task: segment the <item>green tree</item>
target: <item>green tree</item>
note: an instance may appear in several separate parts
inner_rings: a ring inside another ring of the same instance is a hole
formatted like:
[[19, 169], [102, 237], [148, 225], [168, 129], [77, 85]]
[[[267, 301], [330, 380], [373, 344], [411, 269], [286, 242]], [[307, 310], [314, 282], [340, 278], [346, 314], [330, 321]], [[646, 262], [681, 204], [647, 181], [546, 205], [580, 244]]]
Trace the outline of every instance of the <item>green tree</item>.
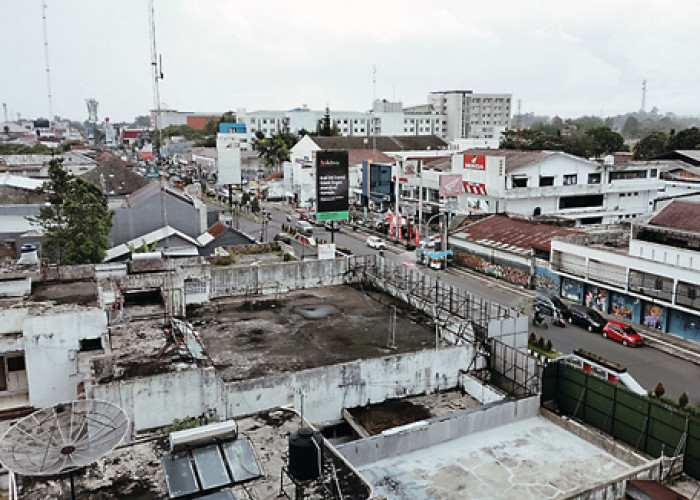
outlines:
[[670, 136], [666, 147], [666, 151], [700, 149], [700, 130], [696, 127], [691, 127]]
[[637, 160], [645, 160], [653, 158], [663, 153], [667, 150], [666, 145], [668, 141], [668, 136], [666, 133], [659, 131], [653, 131], [648, 133], [641, 139], [637, 143], [634, 147], [634, 152], [633, 157]]
[[264, 159], [266, 166], [270, 167], [279, 166], [285, 161], [289, 161], [290, 151], [291, 147], [296, 143], [297, 137], [293, 134], [285, 132], [276, 133], [270, 137], [266, 137], [261, 131], [256, 131], [256, 136], [253, 140], [252, 148], [258, 152], [258, 156]]
[[340, 132], [337, 124], [333, 123], [331, 119], [329, 107], [326, 106], [324, 115], [322, 119], [318, 121], [317, 128], [317, 136], [324, 137], [339, 136]]
[[136, 116], [132, 124], [130, 125], [134, 128], [138, 128], [149, 127], [150, 125], [150, 117], [146, 115], [140, 115]]
[[108, 236], [113, 224], [113, 212], [109, 210], [107, 200], [98, 186], [83, 179], [74, 177], [63, 169], [63, 158], [53, 158], [49, 164], [49, 180], [36, 192], [47, 194], [49, 205], [41, 207], [39, 215], [28, 219], [44, 229], [43, 257], [66, 264], [98, 263], [103, 261], [108, 247]]
[[237, 119], [236, 114], [232, 111], [227, 111], [222, 115], [220, 119], [220, 123], [237, 123]]
[[638, 119], [634, 116], [628, 116], [622, 128], [622, 137], [629, 139], [635, 139], [641, 137], [642, 133], [642, 128], [640, 123]]
[[590, 129], [585, 133], [595, 141], [594, 152], [597, 157], [602, 155], [625, 150], [624, 140], [622, 136], [616, 132], [612, 131], [609, 127], [600, 127], [596, 128]]

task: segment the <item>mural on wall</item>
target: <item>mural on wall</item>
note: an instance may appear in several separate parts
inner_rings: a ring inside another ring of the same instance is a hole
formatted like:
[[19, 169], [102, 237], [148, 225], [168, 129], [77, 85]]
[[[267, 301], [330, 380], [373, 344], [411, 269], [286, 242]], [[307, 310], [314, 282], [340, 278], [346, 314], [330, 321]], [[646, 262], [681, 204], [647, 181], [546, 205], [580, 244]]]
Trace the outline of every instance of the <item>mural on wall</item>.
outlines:
[[633, 316], [634, 306], [634, 299], [628, 297], [617, 293], [611, 293], [611, 314], [623, 319], [631, 320]]
[[572, 280], [568, 278], [562, 278], [562, 288], [561, 295], [565, 298], [576, 303], [580, 303], [580, 297], [582, 286], [582, 284], [576, 281]]
[[536, 290], [550, 292], [556, 295], [559, 295], [559, 283], [560, 279], [559, 276], [553, 273], [548, 269], [543, 267], [535, 266], [534, 286]]
[[644, 304], [642, 321], [644, 325], [653, 328], [662, 329], [665, 322], [666, 310], [664, 307], [651, 303], [645, 302]]
[[466, 252], [455, 251], [454, 258], [456, 263], [483, 273], [489, 275], [520, 285], [529, 286], [529, 275], [519, 269], [498, 264], [491, 263], [484, 259], [475, 255], [464, 253]]
[[590, 307], [598, 310], [598, 311], [606, 313], [607, 311], [607, 291], [603, 289], [593, 286], [594, 287], [589, 287], [584, 299], [584, 303], [586, 307]]
[[[670, 309], [666, 310], [668, 325], [667, 331], [693, 341], [700, 342], [700, 317], [680, 311]], [[649, 304], [649, 306], [653, 306], [653, 304]]]

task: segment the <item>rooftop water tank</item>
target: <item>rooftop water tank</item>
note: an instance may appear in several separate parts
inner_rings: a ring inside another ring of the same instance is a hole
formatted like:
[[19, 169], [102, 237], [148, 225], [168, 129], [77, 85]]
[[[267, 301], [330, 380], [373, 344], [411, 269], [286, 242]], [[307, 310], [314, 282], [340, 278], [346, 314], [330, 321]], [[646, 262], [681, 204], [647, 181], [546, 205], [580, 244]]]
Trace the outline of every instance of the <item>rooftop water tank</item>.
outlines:
[[302, 427], [296, 432], [292, 433], [289, 437], [289, 475], [299, 481], [305, 481], [317, 479], [321, 476], [322, 451], [323, 439], [320, 433], [307, 427]]

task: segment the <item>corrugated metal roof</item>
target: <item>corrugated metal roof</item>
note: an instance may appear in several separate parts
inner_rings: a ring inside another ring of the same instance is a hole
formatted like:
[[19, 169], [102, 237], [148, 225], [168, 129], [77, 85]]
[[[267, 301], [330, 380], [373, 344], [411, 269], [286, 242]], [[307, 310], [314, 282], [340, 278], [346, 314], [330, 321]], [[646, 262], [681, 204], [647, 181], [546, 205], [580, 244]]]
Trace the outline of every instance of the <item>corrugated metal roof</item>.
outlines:
[[321, 149], [338, 150], [349, 150], [368, 149], [370, 145], [380, 151], [397, 151], [420, 150], [437, 150], [447, 148], [447, 143], [438, 137], [432, 135], [422, 136], [379, 136], [375, 137], [353, 136], [321, 137], [312, 137], [312, 139]]
[[487, 246], [501, 248], [518, 253], [532, 249], [548, 252], [551, 250], [551, 239], [557, 236], [568, 236], [580, 233], [572, 229], [549, 225], [522, 219], [516, 219], [499, 215], [493, 215], [469, 225], [454, 233], [464, 235], [465, 239]]
[[508, 172], [533, 164], [542, 162], [556, 155], [562, 155], [565, 153], [554, 151], [540, 151], [520, 150], [500, 149], [496, 150], [492, 149], [474, 148], [460, 152], [469, 155], [501, 156], [505, 157], [505, 170]]
[[366, 160], [370, 160], [374, 163], [387, 164], [394, 164], [396, 160], [375, 149], [352, 149], [348, 151], [349, 157], [349, 165], [356, 165], [361, 163]]
[[650, 224], [653, 225], [684, 230], [696, 232], [700, 232], [700, 203], [681, 201], [675, 200], [667, 206], [657, 215], [650, 220]]

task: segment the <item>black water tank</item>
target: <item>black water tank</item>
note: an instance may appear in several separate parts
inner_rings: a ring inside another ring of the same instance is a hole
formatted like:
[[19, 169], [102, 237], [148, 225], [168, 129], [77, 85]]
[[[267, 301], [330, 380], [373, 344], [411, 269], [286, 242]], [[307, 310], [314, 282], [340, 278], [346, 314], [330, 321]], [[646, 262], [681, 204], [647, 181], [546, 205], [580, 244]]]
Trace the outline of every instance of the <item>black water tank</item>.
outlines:
[[302, 427], [296, 432], [292, 433], [289, 437], [289, 474], [298, 481], [304, 481], [316, 479], [320, 477], [321, 473], [319, 466], [322, 461], [322, 444], [323, 440], [321, 434], [307, 427]]

